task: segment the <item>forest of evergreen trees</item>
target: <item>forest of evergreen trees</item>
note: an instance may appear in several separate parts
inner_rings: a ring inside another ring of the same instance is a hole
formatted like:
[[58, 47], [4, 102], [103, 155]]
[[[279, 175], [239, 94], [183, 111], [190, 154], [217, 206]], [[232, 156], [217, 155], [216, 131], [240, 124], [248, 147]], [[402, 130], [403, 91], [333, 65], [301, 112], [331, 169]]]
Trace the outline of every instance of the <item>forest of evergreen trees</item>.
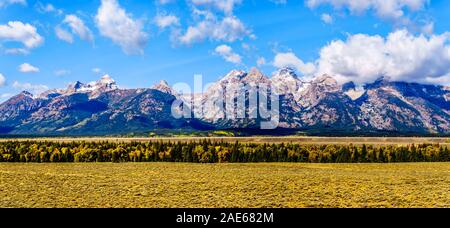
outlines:
[[450, 162], [450, 150], [445, 146], [434, 144], [425, 144], [404, 146], [340, 145], [318, 145], [282, 144], [255, 144], [216, 142], [205, 140], [201, 142], [180, 142], [176, 143], [164, 142], [138, 142], [124, 143], [102, 142], [72, 142], [68, 143], [28, 141], [20, 142], [16, 141], [0, 142], [0, 162], [34, 162], [38, 163], [57, 162], [182, 162], [205, 163], [228, 163], [267, 162], [294, 162], [317, 163], [382, 163], [405, 162]]

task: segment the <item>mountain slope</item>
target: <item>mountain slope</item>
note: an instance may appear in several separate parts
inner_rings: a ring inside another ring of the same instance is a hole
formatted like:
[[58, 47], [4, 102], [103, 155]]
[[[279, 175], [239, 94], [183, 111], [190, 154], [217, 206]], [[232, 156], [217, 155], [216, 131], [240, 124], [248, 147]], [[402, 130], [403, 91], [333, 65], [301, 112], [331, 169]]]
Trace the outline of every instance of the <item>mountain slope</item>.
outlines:
[[[270, 78], [266, 77], [257, 68], [247, 72], [234, 70], [208, 88], [203, 94], [194, 96], [190, 95], [179, 95], [164, 81], [148, 89], [120, 89], [112, 78], [106, 75], [98, 81], [85, 84], [78, 81], [64, 89], [47, 91], [37, 96], [23, 92], [0, 104], [0, 134], [73, 135], [109, 135], [148, 132], [155, 129], [185, 129], [203, 128], [251, 130], [259, 133], [261, 123], [271, 119], [262, 116], [262, 108], [251, 104], [261, 99], [260, 95], [277, 95], [279, 99], [279, 129], [295, 130], [319, 134], [406, 135], [450, 134], [450, 91], [449, 87], [400, 82], [392, 82], [382, 78], [372, 83], [358, 88], [352, 82], [341, 85], [331, 76], [323, 75], [309, 82], [301, 80], [292, 69], [285, 68], [278, 71]], [[177, 99], [185, 103], [194, 117], [190, 119], [178, 119], [172, 116], [172, 105]], [[249, 92], [268, 87], [262, 94], [252, 97]], [[268, 108], [272, 106], [269, 101]]]

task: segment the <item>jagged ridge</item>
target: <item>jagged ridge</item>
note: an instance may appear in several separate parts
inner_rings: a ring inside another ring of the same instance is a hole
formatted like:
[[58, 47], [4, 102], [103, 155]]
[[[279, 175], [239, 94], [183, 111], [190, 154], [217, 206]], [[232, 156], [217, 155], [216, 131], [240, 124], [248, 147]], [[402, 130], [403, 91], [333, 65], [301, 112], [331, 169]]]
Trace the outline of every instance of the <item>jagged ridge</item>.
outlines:
[[[373, 83], [358, 87], [352, 83], [341, 85], [331, 76], [325, 75], [318, 77], [312, 81], [304, 81], [296, 75], [294, 70], [287, 68], [281, 69], [270, 78], [263, 75], [257, 68], [247, 72], [234, 70], [212, 86], [194, 101], [191, 95], [177, 94], [165, 80], [149, 89], [120, 89], [112, 78], [106, 75], [98, 81], [85, 84], [78, 81], [65, 89], [48, 91], [36, 96], [25, 91], [0, 105], [0, 133], [6, 134], [91, 135], [109, 135], [148, 131], [161, 128], [176, 129], [191, 129], [195, 127], [210, 126], [220, 129], [258, 129], [263, 118], [247, 118], [252, 109], [246, 96], [246, 118], [230, 119], [223, 115], [210, 101], [223, 99], [235, 107], [239, 93], [226, 98], [218, 92], [231, 83], [239, 83], [254, 89], [263, 83], [273, 86], [268, 92], [280, 95], [280, 129], [292, 129], [321, 134], [346, 133], [376, 134], [387, 132], [400, 135], [407, 134], [423, 135], [428, 134], [450, 135], [450, 91], [449, 87], [400, 82], [391, 82], [382, 78]], [[183, 100], [194, 113], [203, 111], [205, 115], [198, 119], [177, 119], [171, 116], [172, 103], [177, 99]]]

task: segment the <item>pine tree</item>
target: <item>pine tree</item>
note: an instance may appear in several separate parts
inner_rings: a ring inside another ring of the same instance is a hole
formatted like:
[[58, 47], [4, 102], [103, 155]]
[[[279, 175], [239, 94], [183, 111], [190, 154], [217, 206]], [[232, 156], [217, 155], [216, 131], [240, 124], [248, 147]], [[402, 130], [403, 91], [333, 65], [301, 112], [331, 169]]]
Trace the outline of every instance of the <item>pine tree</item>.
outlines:
[[360, 159], [359, 161], [360, 157], [359, 152], [357, 147], [354, 147], [352, 159], [352, 162], [356, 163], [360, 161]]
[[381, 164], [382, 163], [386, 162], [386, 156], [385, 156], [383, 148], [380, 148], [380, 150], [378, 154], [378, 160]]
[[359, 162], [360, 162], [364, 163], [368, 161], [367, 156], [368, 155], [367, 152], [367, 148], [365, 144], [364, 143], [361, 150], [361, 154], [359, 158]]

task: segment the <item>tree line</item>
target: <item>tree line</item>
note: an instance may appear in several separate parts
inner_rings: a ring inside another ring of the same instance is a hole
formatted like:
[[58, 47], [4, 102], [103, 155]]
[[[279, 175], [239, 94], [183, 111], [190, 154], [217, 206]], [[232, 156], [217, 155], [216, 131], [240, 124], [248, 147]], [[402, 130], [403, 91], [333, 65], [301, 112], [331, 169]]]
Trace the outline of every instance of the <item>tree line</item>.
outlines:
[[450, 152], [447, 146], [436, 144], [426, 144], [401, 146], [397, 145], [305, 145], [289, 143], [271, 144], [213, 142], [209, 140], [204, 140], [200, 142], [128, 142], [61, 142], [29, 141], [14, 141], [0, 142], [0, 162], [30, 162], [37, 163], [60, 162], [178, 162], [205, 163], [239, 163], [262, 162], [293, 162], [316, 163], [384, 163], [407, 162], [450, 162]]

